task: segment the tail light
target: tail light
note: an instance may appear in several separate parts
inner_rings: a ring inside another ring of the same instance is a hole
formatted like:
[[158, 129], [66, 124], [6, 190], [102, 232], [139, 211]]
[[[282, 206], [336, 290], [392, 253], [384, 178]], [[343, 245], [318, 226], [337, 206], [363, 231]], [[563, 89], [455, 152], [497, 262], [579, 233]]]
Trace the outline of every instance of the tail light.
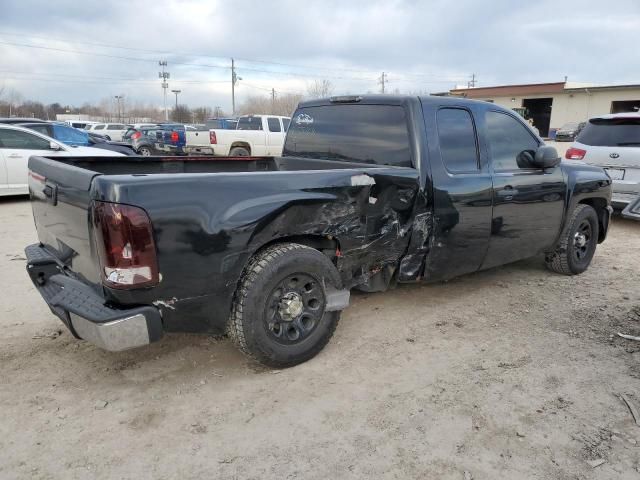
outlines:
[[210, 140], [210, 144], [217, 144], [217, 139], [215, 131], [210, 131], [209, 134]]
[[142, 136], [141, 132], [136, 132], [131, 135], [131, 138], [135, 140], [136, 139], [140, 138]]
[[585, 156], [587, 152], [585, 151], [587, 150], [572, 147], [567, 150], [565, 154], [565, 158], [571, 160], [582, 160]]
[[156, 251], [151, 222], [145, 211], [140, 208], [128, 205], [96, 201], [93, 208], [95, 237], [101, 266], [104, 276], [103, 284], [115, 288], [135, 288], [156, 285], [159, 281]]
[[179, 140], [179, 136], [178, 132], [174, 131], [172, 131], [170, 136], [172, 144], [177, 144]]

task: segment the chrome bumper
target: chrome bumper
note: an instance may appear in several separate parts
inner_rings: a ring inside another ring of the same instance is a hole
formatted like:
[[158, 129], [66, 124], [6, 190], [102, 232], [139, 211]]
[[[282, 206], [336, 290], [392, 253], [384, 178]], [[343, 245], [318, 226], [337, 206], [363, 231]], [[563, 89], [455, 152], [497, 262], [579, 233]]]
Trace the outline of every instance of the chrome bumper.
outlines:
[[35, 286], [53, 313], [61, 319], [73, 335], [108, 351], [120, 351], [145, 345], [160, 339], [163, 334], [162, 320], [159, 310], [153, 306], [145, 306], [130, 308], [115, 308], [106, 304], [105, 299], [91, 286], [71, 276], [53, 255], [37, 243], [26, 248], [27, 270]]

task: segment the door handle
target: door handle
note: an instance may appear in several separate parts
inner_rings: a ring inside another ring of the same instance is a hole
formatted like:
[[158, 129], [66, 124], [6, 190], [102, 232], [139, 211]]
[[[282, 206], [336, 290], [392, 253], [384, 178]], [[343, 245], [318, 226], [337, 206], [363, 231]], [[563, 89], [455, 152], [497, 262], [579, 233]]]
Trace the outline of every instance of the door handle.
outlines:
[[7, 156], [9, 157], [7, 158], [20, 158], [23, 156], [19, 154], [12, 154]]
[[500, 197], [504, 198], [506, 200], [512, 200], [514, 196], [519, 192], [510, 185], [506, 185], [503, 189], [497, 191], [496, 194]]

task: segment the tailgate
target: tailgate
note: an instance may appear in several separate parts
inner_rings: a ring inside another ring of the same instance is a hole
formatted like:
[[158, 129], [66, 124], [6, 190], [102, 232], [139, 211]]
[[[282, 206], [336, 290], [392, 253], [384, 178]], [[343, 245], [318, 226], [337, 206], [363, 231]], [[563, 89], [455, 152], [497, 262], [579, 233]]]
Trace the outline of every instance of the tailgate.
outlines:
[[99, 267], [91, 234], [90, 219], [90, 211], [91, 201], [89, 192], [92, 181], [99, 173], [55, 160], [39, 157], [30, 157], [29, 162], [29, 187], [34, 220], [39, 241], [53, 255], [80, 277], [95, 285], [100, 283]]

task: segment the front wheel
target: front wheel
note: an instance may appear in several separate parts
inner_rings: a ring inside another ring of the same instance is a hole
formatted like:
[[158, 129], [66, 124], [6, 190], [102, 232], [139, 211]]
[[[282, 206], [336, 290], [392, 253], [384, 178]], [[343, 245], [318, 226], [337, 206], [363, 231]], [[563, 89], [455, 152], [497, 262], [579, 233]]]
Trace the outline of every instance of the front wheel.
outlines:
[[546, 259], [547, 267], [555, 272], [567, 275], [575, 275], [584, 272], [590, 265], [596, 249], [599, 233], [598, 217], [595, 210], [590, 205], [579, 204], [573, 212], [567, 222], [555, 251], [547, 254]]
[[244, 353], [265, 365], [278, 368], [290, 367], [309, 360], [321, 351], [333, 335], [340, 316], [340, 311], [326, 311], [328, 290], [341, 288], [340, 276], [332, 262], [318, 250], [300, 244], [288, 243], [268, 247], [257, 254], [250, 260], [243, 274], [236, 292], [228, 327], [229, 336]]

